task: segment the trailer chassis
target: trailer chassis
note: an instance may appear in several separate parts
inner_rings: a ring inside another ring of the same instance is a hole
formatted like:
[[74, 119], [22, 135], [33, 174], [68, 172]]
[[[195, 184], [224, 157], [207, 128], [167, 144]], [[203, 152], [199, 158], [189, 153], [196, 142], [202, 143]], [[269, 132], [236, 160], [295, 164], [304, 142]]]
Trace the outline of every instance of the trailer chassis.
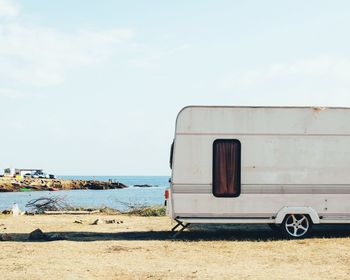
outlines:
[[[184, 223], [177, 219], [173, 219], [178, 223], [171, 229], [171, 232], [175, 232], [170, 236], [173, 238], [175, 238], [182, 232], [192, 224], [190, 223]], [[175, 230], [178, 228], [181, 227], [178, 231]]]

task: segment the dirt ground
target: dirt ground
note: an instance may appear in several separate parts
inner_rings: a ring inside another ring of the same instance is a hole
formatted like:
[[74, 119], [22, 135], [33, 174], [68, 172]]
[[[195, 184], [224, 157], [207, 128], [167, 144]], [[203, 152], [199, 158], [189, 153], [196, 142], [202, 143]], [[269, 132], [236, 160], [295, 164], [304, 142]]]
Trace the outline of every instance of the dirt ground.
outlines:
[[[169, 230], [172, 225], [168, 217], [142, 217], [119, 215], [89, 215], [75, 216], [71, 215], [53, 216], [44, 215], [15, 217], [0, 215], [0, 233], [8, 233], [14, 240], [0, 243], [0, 279], [7, 279], [210, 279], [350, 279], [350, 227], [336, 227], [316, 229], [314, 234], [310, 238], [297, 241], [284, 240], [277, 234], [264, 225], [254, 226], [233, 226], [225, 229], [196, 227], [182, 234], [176, 239], [169, 238]], [[61, 233], [67, 240], [32, 242], [27, 241], [28, 233], [39, 227], [46, 233]], [[113, 219], [124, 223], [89, 225], [98, 218], [105, 220]], [[82, 224], [74, 223], [80, 219]]]

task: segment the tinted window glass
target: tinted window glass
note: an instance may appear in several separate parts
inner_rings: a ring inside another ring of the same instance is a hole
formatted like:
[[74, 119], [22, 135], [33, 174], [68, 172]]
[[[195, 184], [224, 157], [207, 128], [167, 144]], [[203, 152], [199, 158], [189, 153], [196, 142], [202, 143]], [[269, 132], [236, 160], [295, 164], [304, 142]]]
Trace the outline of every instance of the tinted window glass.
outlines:
[[173, 164], [173, 160], [174, 146], [174, 141], [171, 146], [170, 153], [170, 159], [169, 164], [170, 162], [170, 168], [172, 169]]
[[239, 140], [233, 139], [234, 140], [222, 139], [224, 140], [219, 139], [214, 141], [213, 148], [213, 194], [218, 197], [236, 197], [240, 195], [240, 189], [241, 181], [240, 183], [241, 163], [241, 145]]

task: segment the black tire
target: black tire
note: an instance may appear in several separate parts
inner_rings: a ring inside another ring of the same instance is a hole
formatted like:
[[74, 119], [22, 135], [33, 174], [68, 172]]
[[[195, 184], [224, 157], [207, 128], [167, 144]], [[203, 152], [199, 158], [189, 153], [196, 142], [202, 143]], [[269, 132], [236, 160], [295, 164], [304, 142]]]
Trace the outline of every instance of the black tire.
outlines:
[[309, 215], [305, 214], [287, 214], [281, 225], [281, 231], [284, 236], [289, 239], [302, 239], [306, 237], [310, 234], [312, 227], [313, 224], [311, 219], [310, 219]]

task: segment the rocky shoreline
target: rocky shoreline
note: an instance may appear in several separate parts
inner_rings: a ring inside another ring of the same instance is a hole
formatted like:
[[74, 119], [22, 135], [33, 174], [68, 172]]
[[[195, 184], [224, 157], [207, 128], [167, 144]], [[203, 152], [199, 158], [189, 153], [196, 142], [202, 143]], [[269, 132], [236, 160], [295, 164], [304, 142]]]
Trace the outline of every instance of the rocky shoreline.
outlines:
[[69, 190], [88, 189], [97, 190], [118, 189], [127, 188], [127, 186], [119, 182], [110, 181], [106, 182], [105, 181], [85, 180], [78, 180], [56, 179], [27, 178], [20, 179], [16, 178], [0, 177], [0, 192], [10, 192], [33, 191], [50, 191]]

